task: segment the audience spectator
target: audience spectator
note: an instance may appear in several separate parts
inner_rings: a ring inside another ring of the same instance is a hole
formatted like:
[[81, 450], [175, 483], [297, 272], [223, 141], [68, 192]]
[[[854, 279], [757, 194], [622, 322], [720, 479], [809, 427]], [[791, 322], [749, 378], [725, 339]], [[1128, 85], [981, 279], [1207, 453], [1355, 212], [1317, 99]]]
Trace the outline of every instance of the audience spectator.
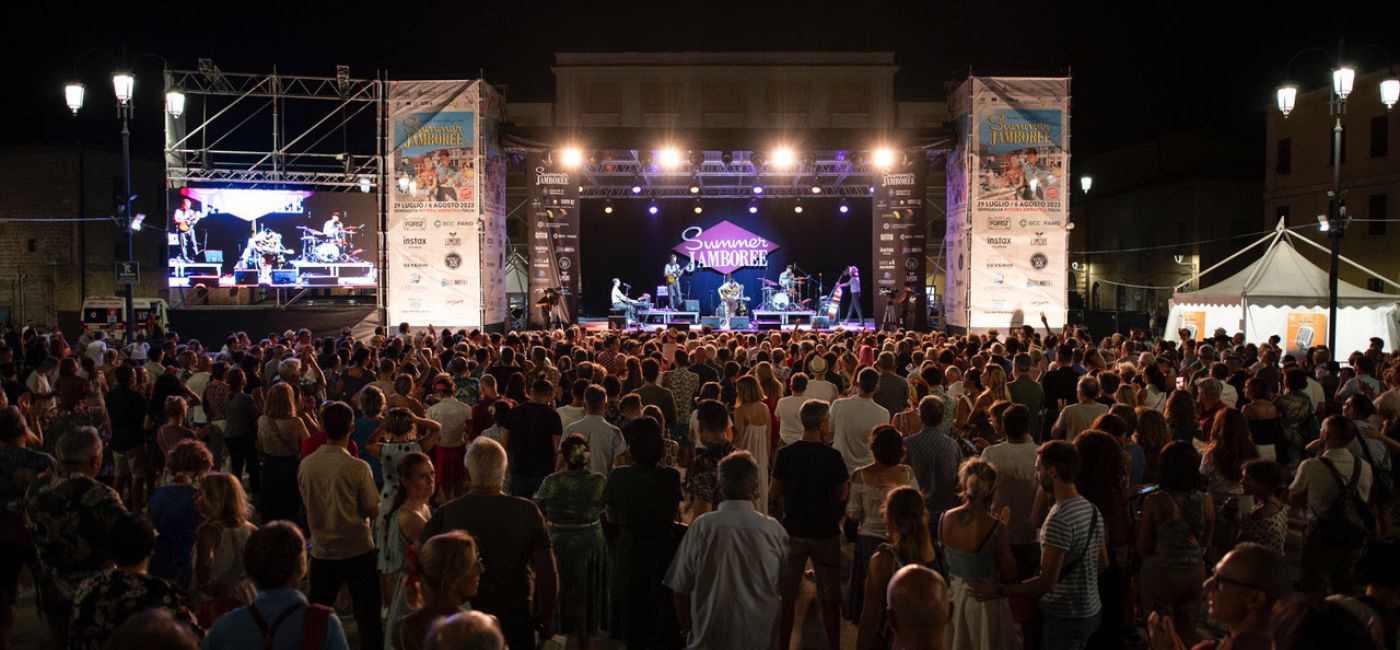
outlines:
[[608, 590], [609, 570], [608, 551], [601, 524], [607, 475], [590, 471], [590, 444], [581, 434], [572, 434], [563, 442], [560, 453], [566, 468], [546, 478], [534, 497], [550, 526], [550, 532], [559, 569], [559, 596], [554, 614], [556, 629], [561, 633], [576, 637], [581, 650], [593, 648], [593, 638], [602, 631], [609, 608]]
[[104, 643], [120, 623], [133, 614], [149, 608], [162, 608], [180, 622], [197, 633], [200, 629], [190, 608], [185, 589], [167, 579], [147, 574], [147, 567], [157, 549], [157, 532], [148, 519], [140, 515], [126, 515], [111, 523], [105, 545], [115, 565], [85, 580], [75, 594], [71, 619], [66, 622], [72, 631], [67, 648], [93, 650], [104, 647]]

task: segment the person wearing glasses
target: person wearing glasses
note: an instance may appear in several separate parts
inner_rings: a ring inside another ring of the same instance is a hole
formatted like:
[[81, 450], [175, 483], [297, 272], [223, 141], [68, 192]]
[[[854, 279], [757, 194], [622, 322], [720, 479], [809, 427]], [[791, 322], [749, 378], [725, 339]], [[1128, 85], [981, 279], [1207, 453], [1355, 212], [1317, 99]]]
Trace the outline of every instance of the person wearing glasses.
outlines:
[[[1223, 639], [1204, 641], [1202, 645], [1219, 650], [1268, 650], [1273, 647], [1271, 614], [1274, 604], [1288, 597], [1292, 591], [1290, 571], [1282, 554], [1276, 550], [1246, 541], [1238, 545], [1218, 562], [1202, 586], [1207, 595], [1209, 618], [1227, 628]], [[1177, 632], [1171, 615], [1161, 611], [1153, 611], [1148, 618], [1149, 645], [1153, 648], [1177, 649], [1185, 647]]]

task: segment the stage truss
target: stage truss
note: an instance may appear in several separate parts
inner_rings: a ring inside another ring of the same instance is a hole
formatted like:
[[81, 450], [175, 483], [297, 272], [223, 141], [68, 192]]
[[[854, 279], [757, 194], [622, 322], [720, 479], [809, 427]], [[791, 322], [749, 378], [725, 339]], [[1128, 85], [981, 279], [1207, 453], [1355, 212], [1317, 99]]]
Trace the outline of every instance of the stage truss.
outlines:
[[[788, 166], [780, 167], [763, 160], [763, 153], [740, 150], [724, 151], [712, 150], [687, 152], [687, 159], [672, 167], [665, 167], [653, 160], [653, 152], [645, 150], [606, 150], [591, 153], [583, 166], [581, 198], [724, 198], [869, 197], [878, 170], [868, 163], [861, 152], [831, 150], [812, 152]], [[755, 186], [763, 188], [762, 194], [753, 192]], [[634, 187], [642, 188], [640, 192], [633, 192]]]
[[[301, 189], [326, 192], [367, 192], [376, 194], [378, 230], [383, 231], [384, 195], [383, 109], [386, 83], [381, 73], [372, 79], [352, 78], [348, 66], [338, 65], [334, 77], [284, 75], [275, 68], [269, 74], [224, 72], [209, 59], [199, 59], [196, 70], [166, 70], [166, 86], [186, 93], [186, 112], [179, 118], [167, 118], [165, 153], [166, 187], [220, 187], [250, 189]], [[263, 298], [283, 307], [308, 294], [305, 289], [284, 296], [284, 289], [273, 289]], [[382, 280], [379, 287], [341, 290], [340, 294], [372, 294], [383, 309]], [[171, 288], [172, 300], [177, 306], [185, 302], [185, 289]], [[374, 261], [382, 279], [384, 242], [380, 233], [380, 259]]]

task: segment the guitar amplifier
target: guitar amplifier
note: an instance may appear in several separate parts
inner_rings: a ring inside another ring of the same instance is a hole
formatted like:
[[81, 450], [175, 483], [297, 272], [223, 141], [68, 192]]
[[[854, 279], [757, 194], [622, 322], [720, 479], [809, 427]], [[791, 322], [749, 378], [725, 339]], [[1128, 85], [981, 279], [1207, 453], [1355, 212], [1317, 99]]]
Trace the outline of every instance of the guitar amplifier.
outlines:
[[699, 299], [689, 299], [684, 301], [684, 311], [697, 312], [699, 311]]

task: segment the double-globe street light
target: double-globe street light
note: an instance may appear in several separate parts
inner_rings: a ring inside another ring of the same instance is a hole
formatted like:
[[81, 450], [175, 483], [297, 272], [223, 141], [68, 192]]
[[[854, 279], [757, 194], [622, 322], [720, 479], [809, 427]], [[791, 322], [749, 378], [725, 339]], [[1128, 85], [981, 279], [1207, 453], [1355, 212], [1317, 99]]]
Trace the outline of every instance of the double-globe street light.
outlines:
[[[112, 62], [111, 81], [117, 103], [118, 116], [121, 122], [122, 152], [124, 175], [121, 215], [128, 239], [127, 262], [134, 262], [134, 237], [141, 228], [143, 219], [133, 214], [132, 207], [133, 196], [132, 191], [129, 122], [133, 114], [134, 104], [135, 78], [132, 72], [135, 65], [145, 58], [159, 59], [164, 64], [165, 58], [154, 54], [142, 54], [127, 64], [106, 52], [94, 49], [85, 51], [76, 58], [74, 65], [74, 80], [66, 84], [64, 90], [66, 104], [75, 117], [83, 106], [86, 96], [86, 86], [78, 80], [78, 67], [87, 56], [95, 54], [104, 55]], [[134, 304], [134, 288], [129, 275], [125, 283], [126, 341], [133, 341], [136, 330], [136, 318]], [[177, 119], [184, 113], [186, 96], [177, 87], [168, 87], [165, 96], [165, 108], [171, 117]]]
[[[1341, 120], [1346, 111], [1346, 100], [1352, 92], [1357, 70], [1343, 60], [1343, 43], [1339, 43], [1335, 57], [1331, 52], [1319, 47], [1306, 48], [1294, 54], [1290, 60], [1285, 75], [1286, 79], [1291, 73], [1291, 66], [1303, 54], [1317, 52], [1325, 56], [1333, 67], [1329, 111], [1334, 120], [1332, 131], [1332, 188], [1329, 192], [1329, 207], [1325, 220], [1319, 219], [1322, 230], [1328, 233], [1330, 244], [1328, 341], [1328, 350], [1333, 359], [1339, 358], [1336, 350], [1338, 283], [1340, 245], [1348, 219], [1342, 194], [1341, 180], [1343, 129]], [[1400, 79], [1395, 78], [1392, 66], [1390, 72], [1379, 84], [1380, 100], [1388, 111], [1400, 100]], [[1277, 105], [1285, 120], [1294, 109], [1298, 93], [1298, 85], [1286, 81], [1276, 91]], [[1388, 67], [1392, 65], [1388, 54], [1381, 46], [1366, 45], [1356, 49], [1373, 49], [1385, 56]]]

